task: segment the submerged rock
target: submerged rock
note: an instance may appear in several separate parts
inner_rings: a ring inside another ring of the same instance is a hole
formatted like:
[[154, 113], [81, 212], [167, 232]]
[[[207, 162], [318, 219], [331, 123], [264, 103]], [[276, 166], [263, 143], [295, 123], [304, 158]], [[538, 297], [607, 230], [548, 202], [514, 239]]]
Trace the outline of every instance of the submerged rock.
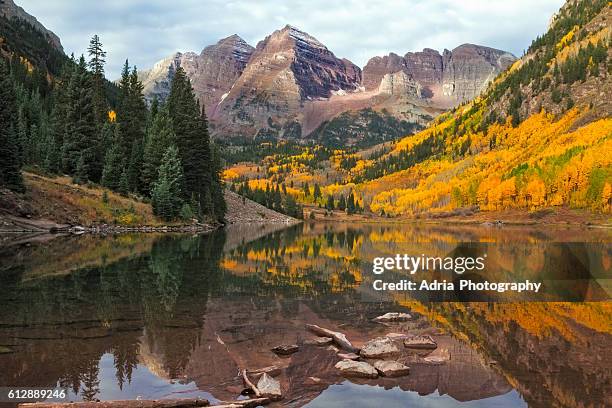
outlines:
[[430, 336], [414, 336], [404, 340], [404, 345], [406, 348], [421, 349], [430, 349], [432, 350], [437, 348], [437, 344], [435, 340]]
[[378, 373], [376, 369], [371, 365], [365, 362], [360, 362], [346, 359], [337, 363], [335, 366], [343, 375], [348, 376], [366, 378], [371, 378], [373, 379], [378, 377]]
[[309, 339], [305, 341], [304, 340], [304, 344], [310, 345], [321, 346], [325, 346], [331, 344], [333, 341], [333, 339], [329, 337], [314, 337], [316, 338]]
[[351, 342], [348, 339], [345, 334], [320, 327], [316, 325], [306, 324], [306, 328], [310, 331], [320, 336], [328, 337], [332, 338], [335, 344], [347, 351], [352, 352], [357, 352], [360, 350], [353, 346]]
[[444, 356], [427, 356], [429, 357], [425, 357], [422, 361], [428, 365], [440, 365], [445, 364], [448, 360], [448, 358]]
[[332, 345], [328, 345], [330, 346], [326, 347], [326, 350], [330, 351], [334, 353], [337, 353], [341, 350], [336, 347]]
[[368, 341], [363, 347], [360, 352], [360, 355], [365, 358], [380, 359], [396, 355], [399, 353], [399, 350], [392, 340], [386, 337], [381, 337]]
[[404, 339], [411, 337], [411, 336], [406, 334], [400, 333], [393, 333], [393, 332], [385, 335], [385, 337], [387, 337], [393, 340]]
[[280, 345], [271, 349], [273, 352], [279, 355], [289, 355], [294, 353], [298, 351], [299, 350], [299, 346], [294, 344], [290, 345]]
[[338, 357], [342, 359], [355, 360], [359, 359], [360, 357], [360, 356], [354, 353], [337, 353]]
[[383, 323], [390, 322], [404, 322], [409, 320], [413, 317], [409, 314], [405, 313], [394, 312], [390, 312], [383, 315], [379, 316], [374, 319], [374, 321]]
[[260, 392], [262, 397], [271, 399], [272, 400], [278, 400], [282, 399], [282, 394], [280, 384], [277, 380], [265, 373], [260, 377], [260, 378], [257, 384], [257, 388]]
[[282, 369], [287, 367], [285, 367], [276, 365], [271, 365], [273, 366], [269, 366], [257, 369], [252, 370], [248, 370], [250, 374], [254, 374], [256, 375], [265, 373], [272, 376], [277, 376], [281, 374]]
[[409, 367], [396, 361], [392, 361], [376, 360], [372, 365], [379, 371], [381, 375], [388, 377], [398, 377], [408, 375], [410, 371]]

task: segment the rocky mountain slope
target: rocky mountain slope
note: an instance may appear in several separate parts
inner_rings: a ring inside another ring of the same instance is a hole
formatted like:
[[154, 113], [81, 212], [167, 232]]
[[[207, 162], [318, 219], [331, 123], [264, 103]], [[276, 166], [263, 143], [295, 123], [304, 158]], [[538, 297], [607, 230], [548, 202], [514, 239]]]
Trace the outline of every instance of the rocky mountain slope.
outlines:
[[[360, 117], [371, 116], [359, 112], [370, 109], [382, 117], [389, 115], [413, 125], [424, 125], [440, 112], [474, 97], [498, 74], [509, 66], [515, 59], [510, 53], [485, 47], [467, 44], [442, 54], [430, 49], [400, 57], [394, 54], [372, 58], [363, 71], [349, 60], [336, 57], [328, 48], [312, 36], [288, 25], [268, 36], [253, 49], [236, 34], [207, 48], [199, 55], [194, 53], [176, 54], [156, 64], [154, 68], [142, 74], [146, 96], [150, 100], [154, 97], [162, 99], [167, 95], [174, 70], [179, 66], [183, 67], [192, 81], [194, 88], [207, 110], [216, 136], [259, 136], [279, 138], [299, 138], [322, 133], [320, 126], [325, 126], [337, 116], [348, 111]], [[362, 134], [373, 124], [368, 122], [357, 134]]]
[[149, 100], [156, 98], [163, 100], [169, 95], [171, 83], [175, 70], [179, 67], [183, 68], [191, 80], [193, 86], [207, 112], [212, 112], [244, 70], [252, 54], [254, 49], [236, 34], [219, 41], [215, 44], [204, 48], [199, 55], [193, 52], [177, 53], [155, 64], [154, 68], [139, 73], [140, 80], [143, 82], [145, 94]]
[[[569, 0], [557, 13], [546, 34], [534, 40], [526, 54], [492, 82], [484, 93], [468, 104], [440, 117], [428, 129], [397, 142], [391, 151], [375, 159], [359, 163], [352, 172], [343, 190], [356, 189], [372, 212], [392, 216], [420, 216], [425, 213], [443, 215], [450, 215], [465, 208], [493, 211], [521, 209], [525, 211], [545, 211], [551, 207], [578, 208], [604, 214], [612, 212], [612, 141], [609, 136], [612, 132], [612, 79], [610, 67], [612, 30], [612, 4], [605, 0]], [[343, 191], [336, 186], [333, 191]]]
[[495, 76], [510, 66], [516, 59], [512, 54], [491, 48], [469, 44], [464, 44], [451, 51], [445, 49], [443, 54], [431, 49], [425, 49], [421, 52], [409, 52], [403, 58], [393, 53], [383, 57], [375, 57], [369, 60], [363, 71], [363, 84], [366, 90], [378, 90], [382, 93], [391, 93], [395, 92], [411, 93], [418, 98], [431, 99], [436, 106], [445, 107], [452, 107], [476, 97]]
[[10, 20], [14, 18], [20, 19], [25, 21], [31, 25], [41, 33], [45, 35], [51, 45], [59, 51], [64, 52], [59, 37], [54, 33], [45, 27], [33, 16], [29, 14], [22, 8], [16, 5], [13, 0], [0, 0], [0, 16], [5, 17]]

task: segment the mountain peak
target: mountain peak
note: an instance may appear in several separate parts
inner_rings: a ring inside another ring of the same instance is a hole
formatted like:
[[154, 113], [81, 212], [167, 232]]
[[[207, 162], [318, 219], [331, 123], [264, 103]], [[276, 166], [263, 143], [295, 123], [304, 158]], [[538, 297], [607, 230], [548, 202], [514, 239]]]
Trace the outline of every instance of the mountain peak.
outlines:
[[33, 16], [28, 13], [21, 7], [17, 5], [11, 0], [0, 0], [0, 15], [9, 19], [16, 18], [23, 20], [30, 24], [37, 30], [47, 37], [50, 44], [59, 51], [63, 52], [63, 48], [60, 39], [56, 34], [49, 30]]
[[288, 24], [281, 29], [274, 32], [271, 36], [278, 36], [282, 38], [289, 38], [293, 40], [297, 43], [303, 43], [320, 48], [328, 49], [321, 42], [314, 37], [307, 33], [294, 26]]
[[225, 44], [229, 45], [238, 46], [250, 46], [244, 39], [237, 34], [233, 34], [233, 35], [220, 39], [217, 43], [217, 45]]
[[234, 34], [230, 36], [219, 40], [216, 44], [208, 46], [201, 51], [201, 57], [220, 55], [233, 55], [231, 56], [245, 65], [253, 52], [254, 48], [250, 45], [237, 34]]

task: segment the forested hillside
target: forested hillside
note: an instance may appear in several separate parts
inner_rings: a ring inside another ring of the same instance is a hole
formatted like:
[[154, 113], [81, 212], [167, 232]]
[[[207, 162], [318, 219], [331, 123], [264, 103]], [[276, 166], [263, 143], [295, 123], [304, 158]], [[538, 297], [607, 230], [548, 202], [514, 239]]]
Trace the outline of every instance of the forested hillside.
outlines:
[[[612, 209], [612, 124], [610, 50], [612, 19], [612, 5], [606, 1], [593, 1], [568, 1], [554, 18], [548, 30], [542, 37], [535, 39], [525, 55], [497, 78], [481, 96], [436, 119], [427, 129], [401, 140], [362, 151], [339, 149], [319, 159], [321, 147], [307, 147], [298, 153], [272, 154], [257, 164], [257, 172], [248, 164], [236, 165], [225, 173], [227, 178], [239, 181], [251, 179], [250, 183], [274, 189], [277, 183], [292, 187], [298, 201], [335, 209], [352, 194], [357, 207], [383, 216], [417, 216], [435, 213], [449, 213], [462, 208], [485, 211], [516, 209], [531, 211], [552, 207], [578, 208], [600, 213], [609, 213]], [[306, 166], [304, 158], [310, 158]]]
[[0, 186], [19, 192], [25, 191], [20, 170], [25, 169], [47, 175], [70, 175], [75, 183], [99, 185], [120, 193], [152, 202], [155, 215], [167, 220], [180, 218], [223, 221], [225, 205], [220, 177], [220, 159], [209, 139], [207, 118], [196, 99], [190, 82], [181, 69], [176, 72], [168, 101], [163, 106], [154, 102], [150, 108], [146, 105], [136, 69], [126, 61], [119, 86], [112, 85], [103, 77], [106, 54], [98, 37], [92, 37], [87, 57], [69, 58], [50, 45], [44, 35], [23, 20], [0, 18]]
[[610, 212], [612, 201], [612, 160], [612, 125], [610, 99], [612, 83], [610, 79], [610, 29], [612, 21], [612, 6], [606, 1], [569, 1], [556, 15], [547, 33], [533, 42], [526, 55], [498, 78], [480, 98], [439, 119], [425, 131], [399, 142], [392, 152], [363, 166], [363, 170], [353, 172], [353, 181], [373, 212], [392, 215], [413, 214], [428, 211], [446, 211], [461, 207], [476, 206], [482, 210], [498, 210], [512, 208], [531, 210], [553, 206], [584, 208], [599, 212]]

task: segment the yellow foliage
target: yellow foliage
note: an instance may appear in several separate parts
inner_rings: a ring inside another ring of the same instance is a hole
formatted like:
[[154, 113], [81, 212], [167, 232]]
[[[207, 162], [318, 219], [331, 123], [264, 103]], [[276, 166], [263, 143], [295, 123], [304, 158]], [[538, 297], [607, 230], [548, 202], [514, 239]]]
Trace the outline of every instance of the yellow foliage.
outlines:
[[[358, 186], [356, 190], [373, 196], [369, 207], [373, 212], [394, 215], [410, 215], [425, 211], [432, 212], [447, 211], [455, 208], [476, 205], [486, 211], [522, 208], [533, 210], [549, 206], [563, 205], [578, 208], [588, 208], [606, 213], [610, 212], [611, 189], [609, 181], [602, 182], [597, 180], [592, 171], [597, 170], [597, 177], [604, 177], [612, 172], [612, 118], [598, 120], [571, 132], [572, 126], [583, 114], [579, 109], [572, 109], [556, 120], [553, 116], [544, 112], [533, 115], [516, 127], [512, 127], [509, 123], [490, 125], [486, 134], [467, 134], [472, 142], [471, 149], [480, 153], [455, 161], [445, 158], [433, 158], [417, 164], [406, 170], [394, 173]], [[449, 126], [451, 119], [418, 134], [408, 137], [397, 144], [410, 149], [420, 139], [443, 126]], [[490, 150], [488, 146], [492, 139], [497, 149]]]
[[561, 49], [567, 46], [573, 39], [576, 33], [579, 29], [579, 26], [575, 25], [574, 26], [556, 45], [557, 49]]
[[230, 168], [223, 171], [222, 176], [223, 180], [230, 181], [239, 178], [240, 175], [239, 174], [236, 170]]

